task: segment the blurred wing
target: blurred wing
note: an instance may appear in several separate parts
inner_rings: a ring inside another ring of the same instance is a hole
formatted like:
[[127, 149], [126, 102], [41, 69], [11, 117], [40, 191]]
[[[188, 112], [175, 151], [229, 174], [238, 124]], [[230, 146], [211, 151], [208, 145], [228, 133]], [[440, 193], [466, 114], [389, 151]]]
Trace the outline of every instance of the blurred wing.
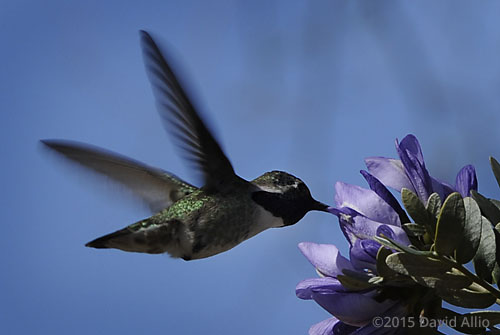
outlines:
[[158, 47], [148, 33], [144, 31], [140, 31], [145, 66], [153, 89], [161, 117], [169, 125], [168, 129], [172, 132], [177, 143], [183, 150], [188, 160], [194, 162], [198, 169], [203, 173], [205, 190], [219, 191], [223, 189], [233, 181], [240, 178], [235, 175], [232, 165], [216, 141], [199, 116]]
[[109, 178], [114, 181], [119, 183], [131, 190], [137, 196], [145, 202], [154, 214], [168, 207], [177, 200], [194, 191], [195, 187], [181, 180], [177, 177], [160, 169], [148, 166], [137, 161], [97, 147], [73, 141], [57, 140], [42, 140], [41, 142], [66, 158]]

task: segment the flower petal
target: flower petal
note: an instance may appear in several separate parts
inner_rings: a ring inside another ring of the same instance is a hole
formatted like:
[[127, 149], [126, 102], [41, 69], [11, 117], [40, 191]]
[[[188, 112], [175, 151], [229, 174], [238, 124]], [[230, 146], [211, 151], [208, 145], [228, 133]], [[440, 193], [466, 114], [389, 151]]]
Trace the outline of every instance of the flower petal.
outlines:
[[442, 201], [447, 198], [447, 196], [454, 192], [455, 192], [454, 188], [450, 185], [435, 178], [431, 177], [432, 185], [433, 192], [438, 193]]
[[378, 236], [383, 235], [397, 242], [406, 246], [410, 244], [409, 240], [404, 230], [398, 227], [387, 225], [381, 224], [383, 225], [378, 226], [376, 230], [376, 235]]
[[459, 171], [456, 177], [456, 190], [464, 197], [470, 196], [470, 190], [477, 190], [478, 187], [476, 174], [474, 166], [470, 165], [466, 165]]
[[406, 173], [403, 165], [401, 161], [395, 159], [380, 157], [369, 157], [365, 159], [365, 163], [369, 172], [379, 180], [385, 185], [394, 189], [399, 192], [400, 192], [402, 188], [406, 188], [415, 191], [415, 190]]
[[399, 144], [396, 139], [396, 149], [405, 169], [405, 171], [416, 193], [423, 202], [426, 202], [429, 196], [432, 192], [432, 182], [424, 162], [422, 152], [418, 141], [415, 136], [410, 134], [405, 137]]
[[419, 143], [416, 137], [412, 134], [408, 134], [408, 135], [404, 137], [398, 145], [397, 145], [399, 150], [400, 149], [406, 151], [412, 155], [419, 163], [423, 163], [424, 161], [423, 155], [420, 144]]
[[362, 170], [361, 169], [361, 173], [369, 185], [370, 189], [373, 191], [389, 205], [399, 215], [400, 221], [407, 222], [409, 220], [406, 213], [403, 209], [398, 201], [390, 191], [375, 177], [366, 171]]
[[354, 326], [363, 326], [371, 322], [373, 317], [379, 315], [394, 305], [396, 301], [386, 300], [382, 302], [378, 302], [373, 299], [375, 292], [362, 293], [354, 292], [323, 291], [319, 292], [313, 291], [312, 296], [317, 303], [331, 314], [344, 323]]
[[354, 245], [357, 239], [371, 239], [378, 234], [377, 233], [380, 227], [385, 227], [382, 229], [387, 229], [392, 237], [391, 238], [404, 245], [409, 245], [410, 243], [404, 230], [397, 226], [389, 225], [374, 221], [364, 216], [349, 208], [342, 208], [335, 211], [339, 214], [333, 213], [338, 216], [342, 231], [351, 244], [351, 246]]
[[336, 194], [335, 199], [337, 207], [347, 207], [351, 208], [375, 221], [382, 222], [395, 225], [400, 227], [400, 221], [398, 213], [385, 201], [374, 192], [374, 191], [360, 187], [356, 185], [347, 184], [342, 182], [337, 182], [335, 185]]
[[307, 300], [312, 299], [312, 295], [313, 291], [320, 292], [326, 291], [327, 292], [344, 291], [346, 290], [337, 279], [329, 277], [322, 277], [318, 278], [314, 278], [306, 279], [298, 283], [296, 287], [296, 296], [301, 299]]
[[342, 269], [353, 269], [349, 260], [341, 255], [338, 249], [334, 245], [326, 244], [318, 244], [310, 242], [301, 242], [298, 246], [300, 250], [313, 266], [326, 276], [335, 277], [339, 274], [342, 274]]
[[334, 334], [333, 330], [335, 325], [340, 321], [334, 317], [330, 318], [322, 321], [310, 327], [309, 331], [309, 335], [330, 335]]
[[376, 256], [380, 247], [379, 243], [372, 240], [356, 240], [355, 244], [350, 248], [350, 259], [352, 264], [355, 268], [359, 270], [370, 269], [376, 272]]

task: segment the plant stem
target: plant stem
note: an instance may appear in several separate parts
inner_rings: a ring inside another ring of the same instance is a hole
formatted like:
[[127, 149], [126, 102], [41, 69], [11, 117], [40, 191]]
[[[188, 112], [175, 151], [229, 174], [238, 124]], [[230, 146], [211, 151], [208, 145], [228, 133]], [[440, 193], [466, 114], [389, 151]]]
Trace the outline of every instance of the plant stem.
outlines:
[[474, 282], [479, 285], [483, 288], [488, 291], [497, 298], [497, 304], [499, 304], [500, 296], [500, 291], [495, 288], [490, 284], [483, 279], [477, 276], [462, 265], [451, 259], [442, 255], [434, 254], [433, 256], [437, 257], [438, 259], [443, 261], [449, 264], [460, 271], [466, 276]]

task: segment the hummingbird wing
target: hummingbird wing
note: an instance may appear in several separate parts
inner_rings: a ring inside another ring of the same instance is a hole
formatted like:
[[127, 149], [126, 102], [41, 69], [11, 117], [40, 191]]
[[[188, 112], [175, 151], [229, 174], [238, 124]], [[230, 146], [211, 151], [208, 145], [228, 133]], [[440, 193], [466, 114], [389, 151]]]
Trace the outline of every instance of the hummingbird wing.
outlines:
[[208, 191], [220, 191], [238, 179], [229, 160], [198, 114], [157, 45], [149, 34], [144, 31], [140, 31], [143, 54], [145, 65], [154, 93], [160, 115], [169, 127], [168, 128], [173, 134], [178, 145], [184, 152], [185, 156], [189, 161], [194, 162], [196, 167], [202, 172], [204, 181], [204, 189]]
[[174, 175], [160, 169], [146, 165], [142, 163], [126, 157], [98, 147], [74, 141], [60, 140], [42, 140], [41, 142], [51, 149], [62, 155], [66, 158], [109, 178], [114, 181], [119, 183], [131, 190], [137, 196], [145, 202], [154, 214], [168, 207], [178, 200], [197, 189], [195, 187], [183, 181]]

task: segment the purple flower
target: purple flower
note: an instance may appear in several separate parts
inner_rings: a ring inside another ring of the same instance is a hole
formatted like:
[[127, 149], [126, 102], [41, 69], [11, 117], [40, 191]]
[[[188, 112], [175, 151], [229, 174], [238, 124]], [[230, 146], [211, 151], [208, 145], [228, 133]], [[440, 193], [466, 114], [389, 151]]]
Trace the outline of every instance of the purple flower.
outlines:
[[476, 175], [474, 167], [471, 165], [466, 165], [459, 171], [456, 177], [456, 182], [455, 187], [456, 191], [460, 193], [464, 197], [470, 196], [470, 191], [473, 190], [477, 191], [478, 188]]
[[434, 192], [438, 193], [443, 201], [450, 194], [455, 191], [459, 192], [464, 196], [470, 195], [470, 190], [477, 190], [477, 181], [474, 167], [470, 165], [464, 167], [457, 175], [455, 187], [431, 177], [426, 169], [420, 145], [415, 136], [410, 134], [405, 137], [399, 144], [396, 139], [396, 147], [400, 160], [381, 157], [370, 157], [365, 159], [368, 171], [385, 185], [394, 189], [399, 192], [402, 188], [406, 188], [414, 192], [425, 203], [430, 195]]
[[374, 263], [378, 247], [374, 250], [373, 245], [360, 243], [351, 249], [351, 261], [341, 255], [335, 246], [327, 244], [318, 244], [307, 242], [299, 243], [299, 248], [304, 255], [316, 268], [318, 272], [322, 277], [303, 280], [296, 286], [296, 295], [302, 299], [312, 299], [334, 316], [311, 327], [309, 334], [363, 334], [368, 329], [377, 329], [371, 324], [374, 316], [385, 315], [394, 311], [403, 311], [402, 305], [397, 301], [387, 299], [379, 303], [376, 299], [378, 292], [374, 290], [352, 291], [342, 285], [336, 277], [346, 270], [364, 272], [363, 262], [366, 262], [375, 271]]
[[[401, 217], [399, 212], [404, 212], [397, 201], [392, 202], [392, 194], [381, 184], [377, 184], [375, 191], [340, 182], [335, 184], [336, 194], [335, 199], [337, 207], [329, 210], [339, 218], [340, 225], [343, 232], [352, 247], [358, 239], [366, 240], [370, 240], [381, 232], [404, 245], [408, 245], [409, 241], [407, 235], [401, 227]], [[365, 172], [364, 174], [372, 180], [372, 185], [376, 179], [372, 176]]]
[[456, 190], [464, 196], [470, 195], [470, 190], [477, 190], [477, 182], [474, 168], [468, 165], [457, 174], [455, 187], [431, 177], [425, 165], [420, 145], [414, 135], [408, 135], [400, 143], [396, 140], [396, 147], [400, 160], [380, 157], [372, 157], [365, 160], [369, 172], [361, 171], [369, 186], [369, 189], [340, 182], [335, 185], [336, 193], [335, 198], [336, 208], [330, 207], [330, 212], [338, 217], [341, 229], [350, 244], [349, 259], [342, 256], [337, 248], [333, 245], [305, 242], [299, 243], [299, 249], [316, 269], [321, 278], [306, 279], [296, 286], [296, 295], [302, 299], [312, 299], [333, 316], [311, 327], [308, 333], [313, 335], [336, 334], [394, 334], [405, 333], [403, 328], [377, 328], [372, 323], [375, 316], [391, 316], [404, 317], [408, 312], [405, 300], [381, 299], [377, 287], [369, 286], [365, 289], [352, 290], [342, 284], [340, 275], [351, 273], [368, 278], [377, 276], [376, 257], [381, 246], [373, 237], [383, 235], [405, 246], [411, 243], [401, 225], [411, 221], [398, 201], [386, 187], [390, 187], [400, 192], [403, 187], [412, 190], [425, 204], [431, 194], [435, 192], [439, 194], [442, 200]]
[[[343, 257], [335, 246], [326, 244], [318, 244], [307, 242], [299, 243], [299, 249], [317, 270], [322, 277], [304, 280], [297, 285], [296, 290], [297, 296], [302, 299], [312, 299], [334, 316], [311, 327], [309, 334], [371, 334], [377, 329], [371, 322], [376, 316], [399, 315], [404, 316], [404, 305], [401, 301], [386, 299], [382, 301], [377, 300], [378, 291], [374, 289], [369, 289], [358, 291], [353, 291], [343, 286], [337, 277], [347, 271], [357, 272], [362, 275], [373, 277], [377, 275], [376, 266], [376, 256], [381, 244], [373, 240], [374, 236], [382, 234], [395, 240], [404, 245], [410, 244], [408, 238], [401, 226], [400, 212], [404, 212], [397, 201], [382, 183], [368, 173], [363, 173], [372, 189], [365, 189], [360, 187], [339, 182], [336, 185], [336, 194], [335, 199], [337, 208], [330, 208], [331, 212], [338, 216], [341, 228], [350, 244], [350, 259]], [[391, 330], [385, 329], [388, 334], [394, 334], [399, 329], [395, 328]]]
[[[357, 272], [362, 275], [373, 277], [377, 275], [376, 268], [376, 256], [381, 244], [372, 240], [373, 236], [382, 234], [408, 246], [409, 242], [407, 235], [401, 227], [401, 220], [398, 213], [399, 209], [394, 209], [390, 204], [394, 205], [392, 196], [383, 185], [370, 175], [366, 174], [366, 178], [376, 191], [365, 189], [360, 187], [343, 183], [336, 183], [337, 194], [335, 198], [338, 208], [330, 208], [331, 212], [338, 216], [343, 231], [350, 244], [350, 259], [343, 257], [334, 245], [305, 242], [299, 244], [299, 249], [317, 270], [321, 277], [304, 280], [296, 286], [296, 295], [302, 299], [312, 299], [327, 311], [335, 316], [310, 327], [309, 334], [371, 334], [382, 329], [376, 328], [372, 323], [374, 317], [391, 315], [398, 316], [404, 316], [405, 310], [403, 302], [395, 300], [386, 299], [382, 301], [377, 300], [378, 291], [373, 288], [359, 291], [353, 291], [343, 286], [337, 277], [347, 271]], [[388, 334], [396, 334], [398, 328], [383, 329]], [[382, 194], [384, 198], [377, 194]]]

